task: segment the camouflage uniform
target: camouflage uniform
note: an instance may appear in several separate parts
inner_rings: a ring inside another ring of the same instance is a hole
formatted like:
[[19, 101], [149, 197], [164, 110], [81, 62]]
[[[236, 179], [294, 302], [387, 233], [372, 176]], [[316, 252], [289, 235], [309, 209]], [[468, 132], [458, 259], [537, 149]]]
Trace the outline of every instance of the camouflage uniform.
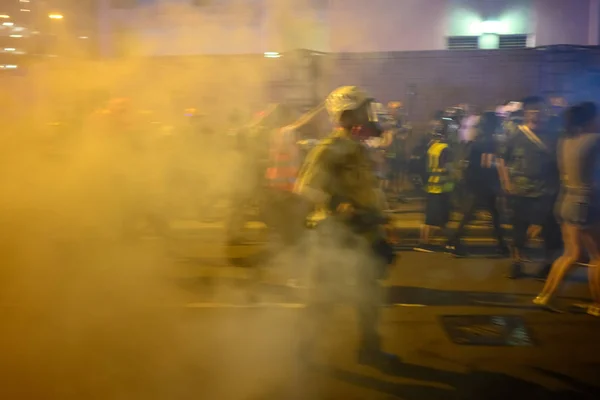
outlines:
[[323, 331], [323, 326], [328, 323], [332, 306], [338, 301], [349, 301], [355, 304], [358, 314], [361, 342], [360, 352], [379, 351], [379, 337], [377, 330], [381, 301], [379, 280], [385, 263], [374, 255], [372, 244], [383, 235], [380, 226], [375, 224], [359, 230], [342, 217], [335, 215], [335, 206], [331, 204], [330, 199], [340, 198], [342, 203], [351, 203], [355, 209], [366, 210], [378, 215], [381, 211], [381, 200], [376, 194], [377, 179], [373, 172], [372, 163], [367, 150], [363, 145], [351, 138], [349, 132], [340, 129], [318, 144], [308, 156], [297, 181], [295, 191], [319, 204], [319, 222], [311, 237], [313, 241], [309, 281], [311, 287], [306, 313], [308, 320], [302, 329], [310, 328], [314, 332], [304, 339], [310, 340]]

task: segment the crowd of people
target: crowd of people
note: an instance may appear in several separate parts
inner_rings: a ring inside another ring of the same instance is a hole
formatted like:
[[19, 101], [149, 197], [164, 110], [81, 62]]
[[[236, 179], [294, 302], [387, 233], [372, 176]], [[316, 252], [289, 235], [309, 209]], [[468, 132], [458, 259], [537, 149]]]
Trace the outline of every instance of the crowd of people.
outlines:
[[[595, 181], [596, 127], [596, 108], [591, 102], [569, 107], [555, 98], [550, 101], [533, 95], [518, 102], [508, 102], [492, 110], [480, 112], [475, 108], [463, 105], [437, 113], [432, 122], [430, 131], [410, 150], [407, 145], [412, 127], [403, 119], [401, 103], [392, 101], [383, 111], [381, 104], [370, 101], [369, 123], [351, 128], [351, 136], [366, 149], [374, 178], [379, 210], [389, 209], [387, 201], [405, 202], [402, 192], [410, 181], [425, 193], [425, 216], [419, 244], [414, 250], [421, 252], [446, 252], [460, 258], [469, 254], [463, 242], [467, 225], [473, 220], [478, 209], [489, 213], [497, 245], [496, 256], [511, 258], [506, 277], [514, 279], [524, 277], [524, 265], [529, 261], [525, 249], [532, 239], [542, 238], [544, 259], [535, 277], [548, 282], [535, 303], [546, 305], [570, 265], [587, 262], [594, 304], [587, 311], [592, 315], [598, 315], [600, 272], [596, 266], [597, 242], [600, 238], [595, 217]], [[313, 150], [302, 168], [300, 162], [286, 172], [285, 180], [291, 193], [297, 176], [303, 177], [317, 150]], [[271, 147], [276, 155], [287, 154], [287, 160], [291, 160], [295, 141], [289, 139]], [[343, 204], [336, 192], [335, 179], [317, 170], [316, 175], [333, 186], [325, 192]], [[430, 239], [435, 229], [441, 231], [445, 241], [445, 246], [433, 246]], [[460, 218], [456, 229], [448, 229], [452, 211], [457, 211]], [[351, 166], [337, 165], [331, 175], [343, 175]], [[507, 238], [502, 226], [505, 221], [512, 225], [511, 241]], [[293, 135], [299, 129], [288, 126], [280, 131], [284, 135]], [[353, 200], [361, 210], [377, 207], [360, 205], [359, 200]], [[279, 169], [272, 163], [271, 172]], [[328, 197], [322, 194], [321, 202]], [[294, 218], [283, 218], [289, 222]]]
[[[140, 223], [163, 235], [169, 235], [169, 206], [178, 191], [186, 193], [196, 218], [219, 202], [227, 202], [226, 247], [243, 242], [243, 228], [251, 207], [259, 212], [252, 217], [262, 220], [270, 230], [269, 243], [250, 264], [267, 264], [275, 255], [287, 252], [310, 265], [309, 285], [312, 289], [307, 309], [301, 354], [309, 354], [317, 334], [326, 322], [331, 305], [350, 293], [358, 312], [361, 340], [358, 357], [363, 364], [379, 365], [393, 357], [381, 351], [380, 338], [377, 332], [380, 284], [396, 260], [394, 245], [396, 224], [389, 203], [409, 201], [403, 194], [409, 187], [424, 192], [425, 214], [417, 252], [447, 252], [459, 258], [468, 254], [463, 241], [465, 230], [479, 208], [489, 212], [497, 241], [497, 255], [510, 258], [509, 278], [522, 277], [526, 246], [532, 238], [542, 237], [545, 261], [536, 275], [547, 282], [534, 304], [546, 306], [571, 265], [586, 259], [589, 269], [589, 282], [593, 300], [586, 312], [600, 317], [600, 222], [598, 213], [595, 169], [600, 139], [596, 105], [590, 103], [553, 107], [541, 97], [530, 97], [484, 113], [463, 105], [439, 112], [431, 122], [429, 132], [416, 139], [399, 102], [382, 105], [355, 86], [344, 86], [333, 91], [322, 104], [303, 114], [282, 104], [273, 105], [244, 125], [238, 118], [219, 128], [220, 134], [197, 109], [188, 109], [179, 126], [152, 125], [150, 117], [134, 120], [126, 100], [114, 101], [83, 123], [95, 130], [94, 138], [78, 142], [82, 153], [91, 148], [96, 158], [107, 156], [113, 190], [121, 195], [123, 235], [135, 236]], [[439, 247], [430, 244], [435, 229], [441, 230], [446, 245]], [[449, 230], [451, 211], [459, 211], [460, 219], [457, 229]], [[502, 220], [508, 217], [513, 228], [510, 242], [503, 231]]]

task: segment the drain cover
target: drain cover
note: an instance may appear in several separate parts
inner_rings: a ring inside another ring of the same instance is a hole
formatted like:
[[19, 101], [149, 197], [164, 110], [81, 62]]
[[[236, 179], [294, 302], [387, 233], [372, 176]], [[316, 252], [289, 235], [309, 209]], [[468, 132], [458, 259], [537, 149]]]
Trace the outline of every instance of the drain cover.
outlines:
[[442, 323], [447, 333], [453, 342], [460, 345], [503, 346], [513, 346], [518, 347], [533, 346], [534, 342], [528, 329], [525, 324], [524, 319], [518, 316], [474, 315], [455, 315], [451, 316], [442, 316]]

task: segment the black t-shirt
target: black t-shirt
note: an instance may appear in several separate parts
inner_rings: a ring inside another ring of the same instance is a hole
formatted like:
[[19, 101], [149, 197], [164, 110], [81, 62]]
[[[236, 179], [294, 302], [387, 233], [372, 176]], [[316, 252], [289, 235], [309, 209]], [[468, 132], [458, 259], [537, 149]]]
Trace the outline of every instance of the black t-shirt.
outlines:
[[465, 174], [466, 183], [472, 188], [486, 190], [491, 189], [496, 190], [499, 185], [499, 178], [496, 166], [495, 158], [497, 153], [496, 144], [493, 138], [482, 137], [478, 137], [474, 142], [470, 143], [467, 152], [466, 160], [468, 163]]

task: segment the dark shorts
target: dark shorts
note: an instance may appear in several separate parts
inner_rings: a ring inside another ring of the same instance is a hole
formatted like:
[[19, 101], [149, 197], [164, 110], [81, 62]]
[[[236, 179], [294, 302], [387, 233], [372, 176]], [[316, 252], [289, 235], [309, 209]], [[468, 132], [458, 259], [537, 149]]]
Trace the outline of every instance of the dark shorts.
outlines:
[[598, 225], [600, 221], [600, 214], [596, 199], [594, 199], [588, 196], [577, 196], [566, 194], [562, 194], [557, 202], [555, 206], [555, 215], [558, 222], [577, 226], [582, 228], [586, 228]]
[[426, 199], [425, 221], [425, 225], [440, 227], [444, 227], [449, 221], [451, 205], [451, 200], [450, 193], [446, 193], [436, 194], [428, 193]]

